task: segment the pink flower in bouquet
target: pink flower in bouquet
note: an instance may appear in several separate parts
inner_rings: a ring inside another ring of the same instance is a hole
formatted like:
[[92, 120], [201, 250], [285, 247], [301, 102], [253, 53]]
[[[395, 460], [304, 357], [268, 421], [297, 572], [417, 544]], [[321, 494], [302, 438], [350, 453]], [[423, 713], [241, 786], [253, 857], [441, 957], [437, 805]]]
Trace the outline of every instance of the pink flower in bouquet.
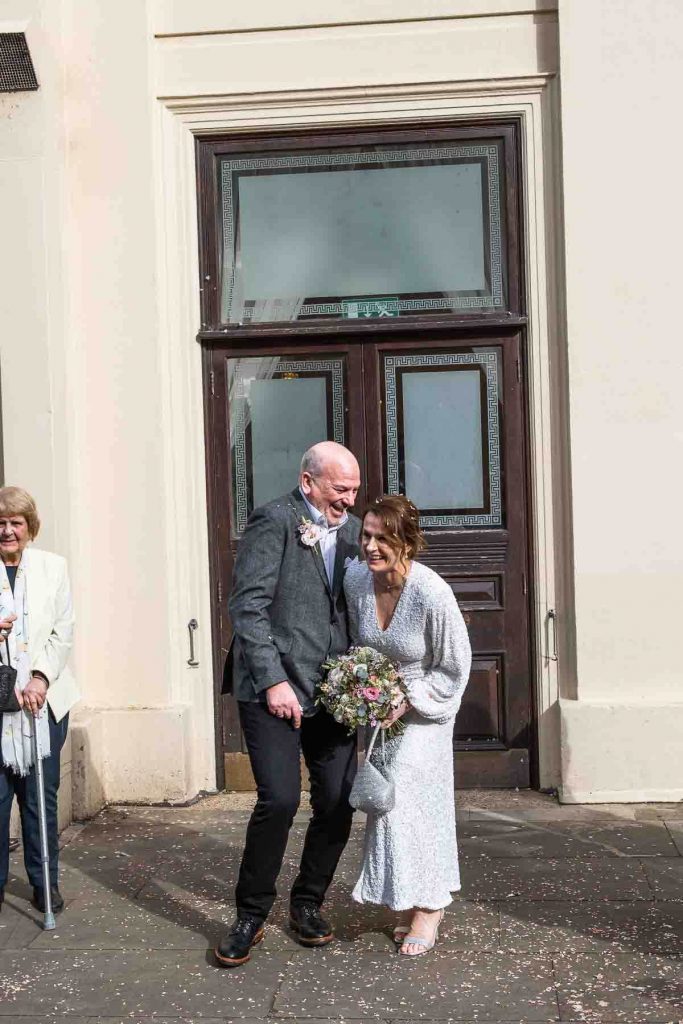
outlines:
[[380, 690], [375, 687], [366, 687], [362, 692], [366, 699], [370, 701], [375, 701], [379, 698], [380, 694]]

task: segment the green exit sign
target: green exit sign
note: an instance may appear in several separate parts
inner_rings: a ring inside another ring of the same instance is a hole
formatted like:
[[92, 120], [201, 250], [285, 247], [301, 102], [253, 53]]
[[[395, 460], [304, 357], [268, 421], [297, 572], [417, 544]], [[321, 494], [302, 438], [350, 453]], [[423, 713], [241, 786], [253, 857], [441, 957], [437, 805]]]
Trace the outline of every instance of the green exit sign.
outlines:
[[399, 299], [394, 297], [379, 298], [356, 300], [342, 300], [344, 319], [399, 317]]

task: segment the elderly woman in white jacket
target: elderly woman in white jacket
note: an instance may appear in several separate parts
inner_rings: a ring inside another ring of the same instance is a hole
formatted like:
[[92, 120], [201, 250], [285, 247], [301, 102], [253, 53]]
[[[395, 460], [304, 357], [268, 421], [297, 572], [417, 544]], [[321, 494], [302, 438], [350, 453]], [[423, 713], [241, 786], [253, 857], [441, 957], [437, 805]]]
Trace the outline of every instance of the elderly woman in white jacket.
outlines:
[[0, 910], [2, 905], [9, 866], [9, 830], [12, 802], [16, 796], [20, 811], [25, 868], [33, 891], [33, 903], [43, 912], [45, 903], [41, 862], [38, 810], [29, 714], [33, 715], [43, 764], [50, 859], [50, 874], [53, 911], [62, 910], [63, 902], [58, 886], [58, 834], [57, 803], [60, 773], [60, 754], [68, 729], [68, 712], [78, 699], [75, 682], [66, 664], [72, 644], [74, 617], [66, 562], [61, 556], [29, 546], [41, 527], [35, 501], [25, 490], [17, 487], [4, 487], [0, 491], [0, 654], [6, 663], [8, 646], [11, 663], [17, 670], [17, 695], [22, 711], [1, 714], [0, 817]]

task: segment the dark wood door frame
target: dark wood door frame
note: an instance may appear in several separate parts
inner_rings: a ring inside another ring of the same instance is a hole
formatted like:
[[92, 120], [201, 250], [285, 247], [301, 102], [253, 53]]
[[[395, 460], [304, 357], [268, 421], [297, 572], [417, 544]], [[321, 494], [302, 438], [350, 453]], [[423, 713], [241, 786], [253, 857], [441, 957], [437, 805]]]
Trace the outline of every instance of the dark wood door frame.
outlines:
[[[403, 331], [374, 342], [365, 335], [351, 338], [307, 337], [302, 340], [271, 338], [267, 344], [214, 344], [204, 348], [206, 413], [207, 483], [209, 492], [211, 568], [213, 620], [217, 765], [219, 785], [223, 786], [224, 749], [240, 750], [240, 736], [235, 710], [225, 716], [221, 694], [222, 670], [232, 632], [225, 610], [236, 542], [230, 535], [231, 478], [224, 468], [230, 447], [226, 373], [227, 359], [241, 356], [344, 355], [348, 362], [347, 388], [360, 399], [349, 403], [348, 442], [359, 458], [364, 486], [357, 506], [383, 489], [381, 442], [384, 428], [377, 354], [386, 351], [463, 349], [498, 348], [502, 354], [504, 379], [523, 390], [523, 335], [518, 329], [457, 331], [449, 338], [420, 331]], [[527, 442], [522, 395], [516, 414], [503, 417], [505, 450], [516, 458], [519, 486], [507, 495], [505, 536], [523, 537], [523, 543], [509, 550], [510, 565], [499, 562], [505, 545], [496, 539], [501, 530], [439, 531], [430, 535], [429, 562], [443, 574], [460, 577], [491, 571], [524, 586], [523, 613], [519, 620], [520, 636], [505, 635], [506, 666], [526, 664], [532, 673], [530, 597], [531, 570], [530, 533], [527, 512]], [[474, 785], [478, 773], [490, 773], [495, 759], [501, 764], [507, 758], [507, 766], [495, 772], [511, 786], [524, 785], [528, 751], [532, 782], [535, 777], [535, 716], [533, 679], [529, 674], [527, 687], [510, 673], [500, 699], [507, 701], [500, 713], [508, 734], [509, 748], [493, 744], [474, 755], [470, 747], [466, 759], [461, 759], [460, 784]], [[510, 722], [522, 722], [521, 730], [513, 735], [508, 727]], [[473, 549], [477, 553], [479, 569], [472, 567]], [[503, 604], [511, 603], [511, 594], [505, 594]], [[465, 616], [478, 616], [464, 607]]]
[[[416, 340], [430, 348], [455, 344], [484, 345], [518, 335], [520, 386], [524, 388], [524, 338], [526, 322], [519, 179], [521, 129], [517, 118], [498, 121], [443, 122], [407, 122], [399, 126], [287, 132], [234, 134], [227, 137], [202, 137], [197, 140], [201, 323], [198, 339], [202, 346], [207, 467], [207, 493], [210, 522], [210, 557], [216, 721], [223, 722], [220, 692], [224, 659], [230, 634], [225, 611], [226, 587], [234, 545], [229, 535], [229, 511], [231, 504], [231, 482], [218, 463], [216, 439], [225, 452], [229, 450], [225, 381], [219, 365], [229, 347], [231, 355], [273, 354], [319, 352], [340, 344], [350, 352], [364, 343], [395, 346], [415, 344]], [[357, 145], [490, 138], [503, 140], [505, 224], [506, 309], [489, 312], [455, 312], [433, 316], [413, 315], [397, 320], [361, 322], [312, 320], [240, 326], [220, 322], [220, 247], [218, 165], [222, 154], [262, 151], [271, 152]], [[531, 717], [532, 785], [536, 778], [536, 735], [535, 686], [530, 686]], [[527, 483], [527, 515], [530, 508], [528, 475], [528, 421], [521, 425], [521, 448]], [[223, 737], [216, 728], [217, 782], [220, 788], [224, 786]], [[527, 576], [530, 609], [533, 584], [531, 546], [533, 534], [530, 524], [527, 530]], [[369, 480], [377, 479], [376, 453], [363, 450]], [[533, 616], [529, 617], [529, 641], [533, 651]], [[527, 402], [524, 395], [524, 417], [528, 420]]]

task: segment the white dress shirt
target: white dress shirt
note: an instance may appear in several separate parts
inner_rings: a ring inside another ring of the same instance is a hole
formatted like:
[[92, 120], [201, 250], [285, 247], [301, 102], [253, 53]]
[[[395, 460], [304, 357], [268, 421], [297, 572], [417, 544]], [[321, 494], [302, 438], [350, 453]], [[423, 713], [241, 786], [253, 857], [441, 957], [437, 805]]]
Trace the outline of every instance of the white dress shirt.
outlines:
[[345, 525], [348, 520], [348, 513], [344, 513], [343, 519], [336, 525], [329, 525], [323, 513], [312, 505], [300, 489], [301, 495], [311, 515], [312, 521], [323, 529], [323, 533], [319, 545], [330, 587], [332, 587], [333, 582], [337, 540], [337, 535], [340, 528]]

